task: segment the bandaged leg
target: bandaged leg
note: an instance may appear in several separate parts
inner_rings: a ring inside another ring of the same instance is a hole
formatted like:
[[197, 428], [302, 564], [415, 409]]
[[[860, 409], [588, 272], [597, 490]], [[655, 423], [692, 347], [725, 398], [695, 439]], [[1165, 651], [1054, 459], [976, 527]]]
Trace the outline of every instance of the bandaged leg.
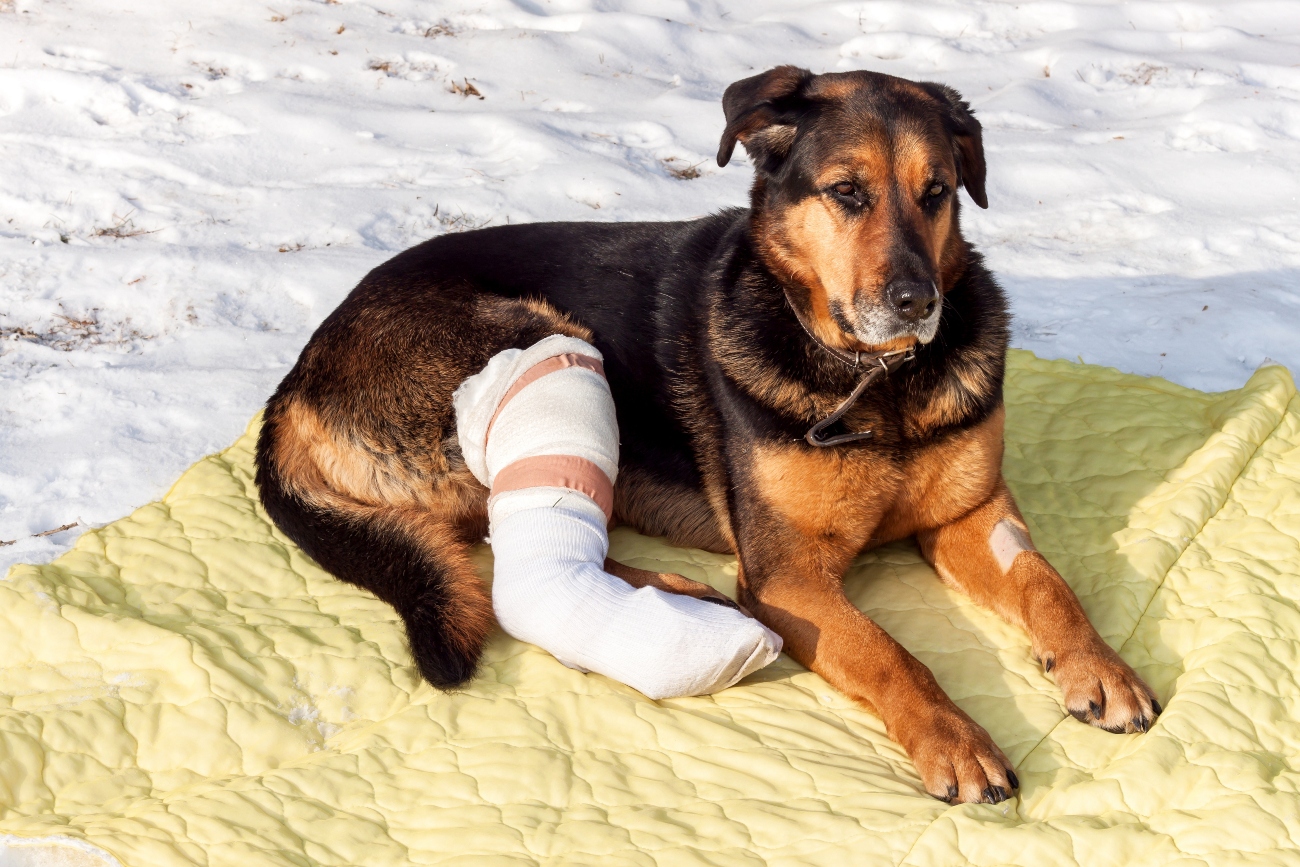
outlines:
[[544, 648], [569, 667], [603, 674], [633, 687], [654, 699], [711, 693], [727, 687], [777, 658], [782, 639], [755, 620], [730, 608], [649, 587], [637, 589], [603, 570], [618, 462], [618, 434], [614, 407], [598, 352], [584, 341], [556, 334], [524, 350], [504, 350], [458, 388], [454, 398], [460, 444], [469, 469], [490, 489], [489, 512], [491, 542], [495, 559], [492, 605], [506, 633]]

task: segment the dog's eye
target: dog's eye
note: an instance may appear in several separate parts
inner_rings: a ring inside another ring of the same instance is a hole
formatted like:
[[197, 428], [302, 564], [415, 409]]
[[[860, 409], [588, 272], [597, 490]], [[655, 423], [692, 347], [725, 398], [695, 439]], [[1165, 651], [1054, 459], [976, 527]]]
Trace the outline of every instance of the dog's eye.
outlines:
[[937, 198], [943, 195], [946, 190], [946, 186], [942, 183], [936, 182], [929, 188], [928, 193], [929, 197], [933, 198]]
[[856, 187], [853, 183], [847, 182], [841, 182], [834, 185], [833, 189], [836, 194], [845, 197], [852, 197], [856, 192]]

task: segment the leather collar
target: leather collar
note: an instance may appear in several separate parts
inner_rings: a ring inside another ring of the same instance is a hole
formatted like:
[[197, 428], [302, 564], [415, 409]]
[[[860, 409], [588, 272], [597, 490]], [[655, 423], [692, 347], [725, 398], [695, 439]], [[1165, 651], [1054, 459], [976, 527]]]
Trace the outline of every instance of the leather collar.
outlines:
[[876, 379], [888, 375], [914, 358], [914, 351], [910, 349], [884, 352], [851, 352], [825, 344], [813, 331], [800, 310], [783, 287], [784, 297], [799, 324], [812, 341], [824, 351], [853, 368], [864, 368], [864, 374], [849, 396], [829, 415], [812, 426], [804, 436], [805, 441], [813, 447], [826, 448], [864, 440], [874, 436], [874, 431], [869, 430], [828, 437], [822, 437], [823, 432], [842, 418]]

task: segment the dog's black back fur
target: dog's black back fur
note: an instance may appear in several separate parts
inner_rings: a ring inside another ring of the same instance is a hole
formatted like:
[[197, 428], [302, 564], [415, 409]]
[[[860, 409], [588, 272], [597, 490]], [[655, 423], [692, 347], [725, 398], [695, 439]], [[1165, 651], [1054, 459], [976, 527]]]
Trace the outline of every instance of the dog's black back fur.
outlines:
[[[726, 332], [727, 344], [739, 343], [753, 365], [806, 384], [812, 396], [838, 402], [861, 377], [818, 346], [793, 317], [780, 284], [757, 258], [749, 236], [750, 210], [734, 208], [696, 221], [648, 223], [548, 223], [497, 227], [432, 239], [377, 267], [360, 285], [376, 280], [427, 287], [412, 298], [406, 314], [430, 324], [444, 318], [444, 284], [468, 285], [506, 298], [542, 298], [591, 331], [616, 398], [624, 464], [698, 485], [697, 461], [680, 401], [684, 392], [703, 385], [720, 412], [763, 437], [800, 439], [810, 424], [810, 415], [781, 412], [746, 398], [745, 389], [721, 373], [707, 339], [711, 324]], [[971, 393], [964, 413], [946, 426], [963, 427], [979, 422], [999, 403], [1009, 321], [1004, 293], [973, 250], [960, 281], [948, 291], [937, 339], [916, 349], [914, 361], [869, 392], [863, 404], [898, 423], [882, 426], [878, 441], [903, 450], [918, 436], [928, 443], [943, 430], [908, 431], [900, 421], [909, 401], [924, 398], [959, 366], [978, 369], [989, 387]]]

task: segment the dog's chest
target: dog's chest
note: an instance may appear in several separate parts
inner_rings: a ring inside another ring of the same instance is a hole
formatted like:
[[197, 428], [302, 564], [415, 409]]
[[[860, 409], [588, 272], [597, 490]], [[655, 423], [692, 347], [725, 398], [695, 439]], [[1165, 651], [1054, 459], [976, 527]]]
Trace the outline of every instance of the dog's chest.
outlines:
[[1003, 415], [1001, 408], [979, 424], [907, 450], [866, 446], [817, 449], [802, 443], [764, 444], [754, 448], [745, 481], [755, 495], [792, 528], [809, 537], [837, 538], [860, 547], [902, 537], [952, 521], [983, 501], [993, 488], [1001, 471]]

